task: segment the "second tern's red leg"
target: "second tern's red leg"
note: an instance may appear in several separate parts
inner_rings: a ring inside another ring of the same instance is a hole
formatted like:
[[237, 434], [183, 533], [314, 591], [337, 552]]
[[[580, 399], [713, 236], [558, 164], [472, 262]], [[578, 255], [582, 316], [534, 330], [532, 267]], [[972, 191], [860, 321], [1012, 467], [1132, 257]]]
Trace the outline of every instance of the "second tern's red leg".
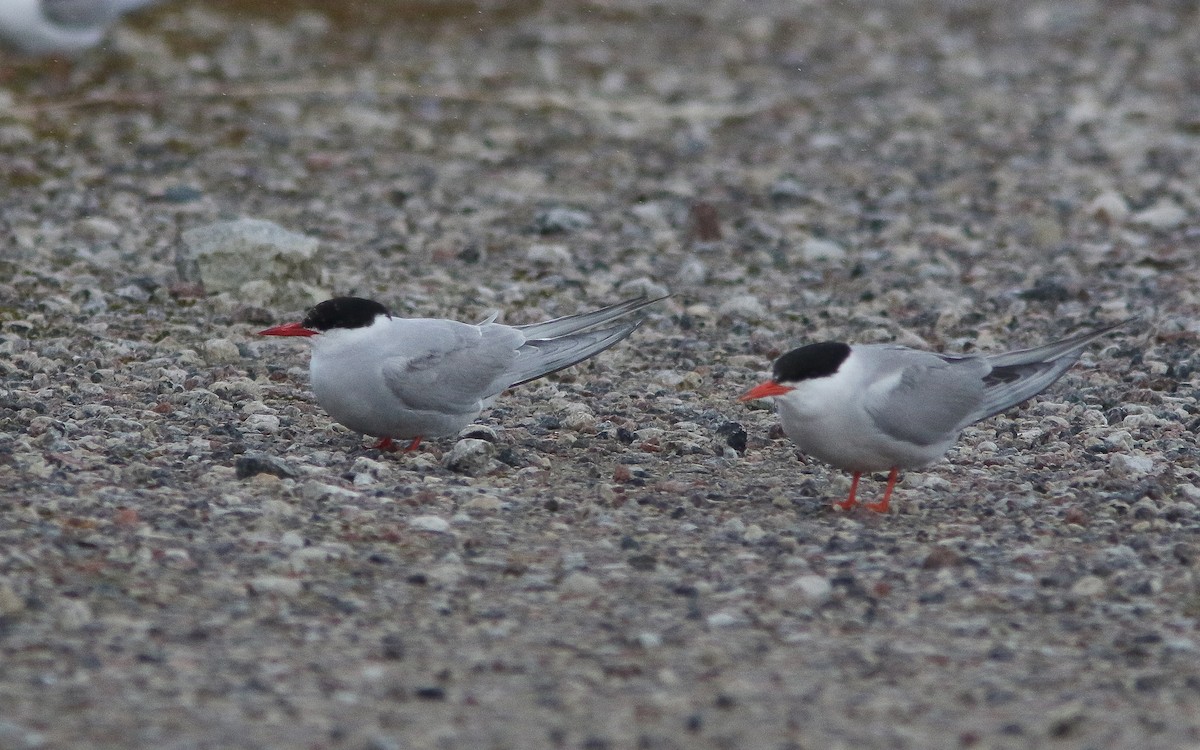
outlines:
[[893, 467], [890, 472], [887, 484], [883, 498], [880, 502], [865, 505], [870, 510], [881, 513], [887, 513], [890, 499], [898, 477], [898, 467]]

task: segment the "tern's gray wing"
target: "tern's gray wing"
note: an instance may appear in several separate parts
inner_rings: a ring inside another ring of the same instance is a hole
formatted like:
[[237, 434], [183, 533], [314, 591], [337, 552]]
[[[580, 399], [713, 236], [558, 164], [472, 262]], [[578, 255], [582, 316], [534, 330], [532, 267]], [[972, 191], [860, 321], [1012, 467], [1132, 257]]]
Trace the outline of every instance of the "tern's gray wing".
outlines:
[[985, 395], [978, 410], [969, 416], [963, 426], [996, 414], [1031, 398], [1046, 389], [1060, 378], [1080, 357], [1084, 348], [1095, 339], [1130, 322], [1125, 321], [1085, 332], [1041, 346], [985, 357], [992, 369], [985, 380]]
[[480, 410], [482, 401], [500, 393], [492, 385], [508, 371], [525, 339], [519, 332], [509, 327], [496, 325], [478, 326], [442, 320], [413, 319], [405, 321], [403, 340], [396, 343], [396, 353], [386, 359], [383, 366], [383, 377], [389, 389], [410, 408], [448, 413], [466, 413]]
[[921, 446], [935, 445], [953, 437], [961, 427], [964, 419], [978, 409], [984, 394], [984, 378], [991, 368], [984, 360], [974, 357], [955, 358], [898, 347], [870, 346], [860, 348], [872, 372], [871, 381], [864, 394], [864, 408], [881, 430], [889, 436]]

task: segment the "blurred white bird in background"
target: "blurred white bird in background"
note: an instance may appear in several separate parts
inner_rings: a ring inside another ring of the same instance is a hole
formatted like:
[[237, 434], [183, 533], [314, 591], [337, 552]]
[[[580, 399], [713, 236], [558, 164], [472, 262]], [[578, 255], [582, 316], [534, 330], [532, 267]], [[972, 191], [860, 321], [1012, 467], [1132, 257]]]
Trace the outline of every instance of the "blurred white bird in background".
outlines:
[[100, 43], [108, 30], [123, 14], [157, 2], [157, 0], [0, 0], [0, 42], [4, 47], [29, 56], [77, 56]]

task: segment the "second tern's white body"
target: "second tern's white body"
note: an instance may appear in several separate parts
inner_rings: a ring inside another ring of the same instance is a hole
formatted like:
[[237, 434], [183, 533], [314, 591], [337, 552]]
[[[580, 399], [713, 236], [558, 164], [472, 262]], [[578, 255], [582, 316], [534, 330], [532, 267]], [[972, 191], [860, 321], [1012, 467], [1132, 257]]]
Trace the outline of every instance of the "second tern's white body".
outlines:
[[982, 358], [946, 359], [932, 353], [885, 345], [855, 345], [835, 376], [801, 381], [788, 393], [774, 399], [783, 430], [804, 454], [851, 472], [886, 471], [894, 467], [915, 468], [931, 463], [947, 451], [982, 399], [985, 376], [991, 369]]
[[866, 507], [885, 513], [900, 470], [925, 466], [946, 453], [964, 427], [1021, 403], [1049, 387], [1078, 360], [1085, 345], [1124, 323], [1120, 323], [1033, 348], [993, 355], [946, 355], [889, 345], [849, 345], [838, 342], [820, 342], [788, 351], [773, 363], [773, 378], [748, 391], [740, 400], [773, 399], [784, 431], [803, 453], [854, 474], [848, 498], [836, 505], [844, 509], [853, 507], [861, 473], [889, 470], [888, 484], [882, 500]]

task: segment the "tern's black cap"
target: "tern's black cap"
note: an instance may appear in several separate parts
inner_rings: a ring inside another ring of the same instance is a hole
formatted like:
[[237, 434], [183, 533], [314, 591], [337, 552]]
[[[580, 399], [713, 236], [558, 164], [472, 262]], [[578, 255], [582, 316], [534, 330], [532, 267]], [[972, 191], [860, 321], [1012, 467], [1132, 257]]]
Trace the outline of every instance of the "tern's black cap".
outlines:
[[773, 380], [778, 383], [794, 383], [809, 379], [834, 375], [850, 354], [850, 346], [840, 342], [822, 342], [808, 345], [791, 350], [778, 358], [773, 364]]
[[391, 316], [386, 307], [375, 301], [358, 297], [338, 297], [318, 303], [307, 314], [302, 323], [304, 328], [320, 331], [326, 331], [336, 328], [354, 329], [371, 325], [378, 315]]

